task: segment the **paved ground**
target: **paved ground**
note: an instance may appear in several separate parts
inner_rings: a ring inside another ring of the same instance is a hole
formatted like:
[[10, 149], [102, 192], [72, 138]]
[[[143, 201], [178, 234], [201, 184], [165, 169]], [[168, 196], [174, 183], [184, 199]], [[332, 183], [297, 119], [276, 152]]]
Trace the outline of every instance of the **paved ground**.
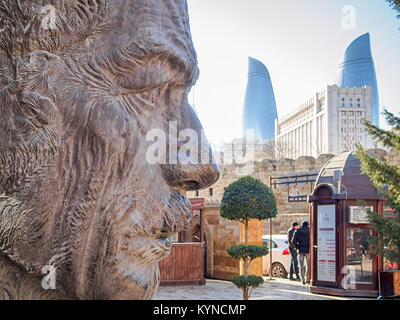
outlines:
[[[218, 280], [211, 280], [207, 279], [205, 286], [161, 286], [154, 300], [242, 300], [242, 294], [240, 290], [234, 286], [231, 282]], [[290, 281], [285, 279], [277, 279], [272, 281], [267, 281], [260, 287], [254, 290], [251, 299], [256, 300], [351, 300], [355, 298], [347, 298], [310, 294], [308, 286], [303, 285], [299, 282]]]

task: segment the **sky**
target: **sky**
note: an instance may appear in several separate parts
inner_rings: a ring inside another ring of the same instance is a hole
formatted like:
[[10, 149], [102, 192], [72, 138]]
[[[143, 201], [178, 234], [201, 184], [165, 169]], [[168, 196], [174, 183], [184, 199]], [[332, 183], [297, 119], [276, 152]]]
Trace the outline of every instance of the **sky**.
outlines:
[[[248, 65], [248, 55], [264, 62], [269, 71], [274, 89], [279, 118], [302, 104], [317, 92], [321, 91], [328, 85], [335, 83], [338, 65], [348, 45], [359, 36], [369, 32], [371, 37], [372, 52], [375, 62], [380, 98], [380, 105], [395, 113], [400, 112], [400, 19], [396, 19], [396, 12], [383, 0], [288, 0], [284, 1], [268, 0], [188, 0], [189, 14], [193, 41], [197, 52], [200, 71], [200, 78], [192, 90], [190, 98], [212, 145], [216, 146], [241, 136], [242, 128], [242, 115], [247, 81]], [[381, 117], [381, 124], [386, 123]]]

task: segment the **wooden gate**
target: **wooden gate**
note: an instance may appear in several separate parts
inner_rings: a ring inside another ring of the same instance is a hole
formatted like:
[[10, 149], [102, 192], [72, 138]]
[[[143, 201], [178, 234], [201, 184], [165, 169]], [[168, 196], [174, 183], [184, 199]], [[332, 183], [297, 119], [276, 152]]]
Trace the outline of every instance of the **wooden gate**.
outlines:
[[[204, 199], [190, 199], [193, 211], [199, 211], [200, 215], [199, 224], [197, 228], [198, 237], [190, 240], [191, 230], [182, 231], [178, 236], [178, 243], [173, 243], [172, 246], [170, 255], [159, 263], [161, 285], [185, 285], [198, 284], [205, 285], [204, 266], [205, 241], [204, 234]], [[199, 242], [184, 242], [187, 241], [197, 241]]]
[[187, 285], [192, 284], [205, 284], [203, 258], [204, 244], [199, 242], [200, 243], [177, 243], [172, 245], [171, 254], [165, 259], [160, 262], [160, 267], [161, 285], [178, 285], [183, 284]]

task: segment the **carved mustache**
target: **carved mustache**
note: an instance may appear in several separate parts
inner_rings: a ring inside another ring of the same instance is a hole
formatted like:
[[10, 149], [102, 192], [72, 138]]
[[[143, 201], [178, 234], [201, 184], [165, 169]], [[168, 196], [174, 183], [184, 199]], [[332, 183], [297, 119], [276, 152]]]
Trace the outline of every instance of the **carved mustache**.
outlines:
[[[171, 248], [168, 237], [180, 231], [187, 229], [192, 219], [191, 205], [188, 199], [177, 191], [173, 191], [168, 200], [161, 200], [157, 202], [158, 210], [157, 214], [160, 214], [162, 218], [157, 226], [152, 226], [143, 222], [147, 221], [144, 215], [136, 216], [138, 215], [131, 216], [128, 221], [130, 222], [124, 236], [120, 241], [119, 247], [121, 251], [130, 256], [137, 265], [151, 265], [159, 261], [168, 256]], [[151, 211], [153, 215], [157, 212]], [[150, 210], [154, 206], [150, 206]]]
[[[149, 198], [137, 201], [143, 201], [145, 208], [140, 208], [138, 212], [130, 213], [128, 229], [126, 235], [131, 238], [140, 236], [144, 236], [161, 239], [166, 238], [180, 231], [187, 229], [191, 223], [192, 217], [191, 204], [187, 198], [175, 190], [171, 192], [169, 199], [164, 199], [160, 198], [156, 200]], [[148, 222], [148, 216], [160, 216], [162, 220], [156, 219], [157, 225]]]
[[167, 208], [164, 213], [164, 223], [162, 233], [175, 233], [183, 230], [188, 228], [190, 223], [192, 219], [191, 205], [187, 197], [182, 195], [179, 192], [175, 191], [171, 195], [169, 201], [165, 204], [165, 208]]

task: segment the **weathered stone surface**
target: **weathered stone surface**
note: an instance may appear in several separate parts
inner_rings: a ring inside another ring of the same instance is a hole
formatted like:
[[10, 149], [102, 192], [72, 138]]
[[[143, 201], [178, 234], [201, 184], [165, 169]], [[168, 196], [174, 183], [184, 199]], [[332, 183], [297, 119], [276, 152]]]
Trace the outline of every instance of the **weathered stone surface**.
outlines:
[[[201, 125], [188, 103], [187, 95], [198, 76], [197, 61], [190, 34], [186, 0], [1, 0], [0, 5], [0, 253], [0, 297], [11, 299], [71, 298], [76, 299], [152, 299], [159, 282], [158, 262], [170, 253], [167, 237], [187, 227], [191, 218], [189, 202], [184, 191], [210, 186], [219, 176], [210, 151], [206, 155], [212, 164], [198, 165], [151, 165], [146, 160], [146, 151], [150, 143], [146, 139], [146, 133], [153, 129], [160, 129], [168, 133], [169, 121], [176, 121], [178, 130], [190, 127], [200, 135]], [[41, 284], [42, 268], [47, 265], [55, 266], [58, 292], [43, 292]]]

